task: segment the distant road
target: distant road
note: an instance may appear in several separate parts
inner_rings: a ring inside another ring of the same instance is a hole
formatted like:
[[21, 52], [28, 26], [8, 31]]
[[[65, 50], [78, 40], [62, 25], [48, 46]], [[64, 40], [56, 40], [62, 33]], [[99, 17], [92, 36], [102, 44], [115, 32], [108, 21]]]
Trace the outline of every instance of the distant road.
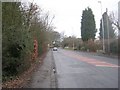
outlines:
[[68, 50], [58, 49], [58, 51], [53, 51], [53, 54], [56, 67], [57, 74], [58, 88], [118, 88], [118, 60], [116, 59], [106, 57], [98, 56], [92, 54], [81, 52], [77, 52]]

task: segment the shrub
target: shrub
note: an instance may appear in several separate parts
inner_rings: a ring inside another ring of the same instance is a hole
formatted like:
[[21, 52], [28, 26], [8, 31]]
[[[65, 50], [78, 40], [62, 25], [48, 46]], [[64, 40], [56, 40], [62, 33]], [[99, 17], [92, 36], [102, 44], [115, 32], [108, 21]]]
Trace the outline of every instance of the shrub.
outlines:
[[88, 50], [84, 47], [80, 47], [82, 48], [80, 50], [84, 51]]
[[118, 54], [118, 43], [116, 39], [115, 41], [111, 42], [110, 45], [110, 52], [116, 54]]

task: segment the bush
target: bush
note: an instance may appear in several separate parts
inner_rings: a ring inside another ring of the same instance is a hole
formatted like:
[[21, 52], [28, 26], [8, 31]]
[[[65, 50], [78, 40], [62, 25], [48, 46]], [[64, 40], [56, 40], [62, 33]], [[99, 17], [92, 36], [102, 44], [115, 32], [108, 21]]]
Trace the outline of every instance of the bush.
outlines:
[[85, 42], [79, 47], [81, 47], [80, 50], [85, 51], [96, 52], [97, 50], [101, 50], [102, 48], [102, 44], [99, 42], [95, 42], [92, 40], [87, 41], [89, 42]]
[[[2, 80], [3, 82], [10, 78], [15, 76], [27, 69], [30, 65], [29, 59], [30, 59], [30, 55], [29, 54], [33, 52], [33, 33], [28, 31], [28, 27], [25, 23], [23, 18], [24, 18], [23, 14], [21, 12], [20, 7], [21, 3], [19, 2], [4, 2], [6, 3], [2, 3], [2, 20], [3, 18], [2, 25], [2, 33], [3, 37], [2, 38], [2, 66], [3, 76]], [[24, 26], [23, 24], [24, 22]], [[27, 63], [28, 61], [29, 63]]]
[[[4, 81], [19, 74], [23, 72], [30, 67], [31, 63], [35, 63], [31, 61], [32, 57], [32, 56], [35, 52], [36, 54], [35, 58], [36, 56], [37, 58], [38, 54], [40, 55], [47, 50], [47, 43], [48, 37], [46, 37], [46, 34], [49, 28], [52, 30], [51, 26], [47, 24], [48, 22], [48, 20], [44, 18], [48, 17], [49, 16], [43, 17], [45, 16], [40, 17], [38, 16], [40, 13], [37, 5], [32, 3], [30, 5], [26, 5], [25, 7], [19, 2], [3, 2], [2, 5], [2, 20], [3, 18], [2, 25], [2, 61], [3, 81]], [[37, 40], [38, 45], [36, 49], [36, 47], [34, 47], [34, 40]]]
[[118, 54], [118, 45], [117, 40], [110, 43], [110, 52], [116, 54]]
[[22, 48], [18, 45], [20, 44], [12, 44], [6, 47], [8, 48], [5, 50], [3, 50], [2, 55], [3, 53], [2, 60], [2, 67], [3, 75], [2, 73], [3, 77], [3, 81], [4, 81], [10, 77], [13, 76], [11, 77], [18, 75], [19, 73], [25, 71], [23, 70], [28, 68], [25, 68], [31, 65], [25, 62], [27, 61], [31, 58], [28, 59], [25, 59], [27, 56], [28, 58], [27, 53], [24, 49], [23, 51]]
[[80, 47], [82, 48], [80, 50], [84, 51], [88, 50], [84, 47]]

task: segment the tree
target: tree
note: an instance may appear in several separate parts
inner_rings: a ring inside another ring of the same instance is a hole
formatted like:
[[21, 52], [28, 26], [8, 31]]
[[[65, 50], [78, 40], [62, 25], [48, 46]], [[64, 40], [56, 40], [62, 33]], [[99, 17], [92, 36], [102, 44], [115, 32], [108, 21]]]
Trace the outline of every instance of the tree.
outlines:
[[91, 8], [87, 7], [89, 8], [87, 8], [84, 10], [83, 10], [81, 24], [81, 36], [83, 41], [88, 41], [90, 39], [94, 40], [95, 39], [96, 31], [96, 26], [94, 16], [92, 11]]
[[120, 31], [120, 22], [116, 17], [114, 13], [112, 12], [110, 15], [110, 19], [112, 24]]
[[59, 46], [60, 42], [60, 37], [61, 37], [59, 32], [51, 30], [47, 31], [47, 38], [48, 36], [47, 41], [52, 47], [53, 43], [54, 41], [55, 43], [56, 44], [54, 45]]
[[[31, 58], [35, 53], [39, 55], [35, 55], [37, 56], [43, 54], [47, 49], [47, 41], [49, 37], [47, 37], [49, 29], [52, 31], [52, 26], [51, 26], [47, 17], [49, 16], [47, 15], [42, 13], [39, 7], [35, 4], [31, 3], [28, 5], [24, 5], [20, 2], [3, 2], [2, 5], [2, 68], [3, 74], [2, 72], [3, 77], [3, 81], [9, 80], [11, 76], [12, 77], [16, 76], [29, 68], [33, 62], [33, 58]], [[38, 15], [41, 14], [40, 16]], [[41, 16], [43, 17], [40, 17]]]
[[[111, 19], [110, 21], [108, 14], [107, 16], [107, 12], [106, 11], [103, 15], [103, 20], [104, 30], [104, 39], [108, 39], [108, 29], [109, 31], [109, 38], [111, 39], [115, 38], [115, 34], [114, 29], [113, 30]], [[100, 34], [99, 32], [100, 36], [100, 40], [101, 38], [102, 40], [103, 36], [102, 23], [102, 19], [101, 21], [100, 26]], [[108, 27], [107, 24], [107, 19], [108, 21]]]
[[71, 36], [67, 37], [64, 37], [62, 43], [61, 43], [63, 48], [68, 47], [69, 48], [71, 48], [74, 49], [72, 48], [77, 49], [79, 50], [80, 48], [80, 44], [81, 46], [82, 40], [79, 38], [74, 37], [76, 36]]
[[[105, 52], [110, 53], [110, 52], [113, 53], [117, 52], [117, 45], [116, 38], [115, 29], [112, 22], [111, 17], [112, 16], [109, 17], [107, 13], [108, 12], [104, 12], [103, 17], [102, 15], [103, 19], [104, 31], [104, 38], [105, 48]], [[100, 33], [100, 39], [102, 40], [103, 39], [103, 35], [102, 24], [102, 20], [100, 23], [100, 30], [99, 28], [100, 31], [99, 35]], [[108, 31], [109, 29], [109, 33], [108, 35]], [[114, 44], [113, 45], [113, 43], [114, 43]]]

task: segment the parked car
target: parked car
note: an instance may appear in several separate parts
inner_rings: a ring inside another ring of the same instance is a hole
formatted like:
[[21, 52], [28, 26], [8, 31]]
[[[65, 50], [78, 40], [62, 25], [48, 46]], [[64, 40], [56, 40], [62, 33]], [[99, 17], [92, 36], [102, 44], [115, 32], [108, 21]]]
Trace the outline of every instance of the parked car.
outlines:
[[53, 51], [57, 51], [57, 47], [55, 47], [54, 46]]

